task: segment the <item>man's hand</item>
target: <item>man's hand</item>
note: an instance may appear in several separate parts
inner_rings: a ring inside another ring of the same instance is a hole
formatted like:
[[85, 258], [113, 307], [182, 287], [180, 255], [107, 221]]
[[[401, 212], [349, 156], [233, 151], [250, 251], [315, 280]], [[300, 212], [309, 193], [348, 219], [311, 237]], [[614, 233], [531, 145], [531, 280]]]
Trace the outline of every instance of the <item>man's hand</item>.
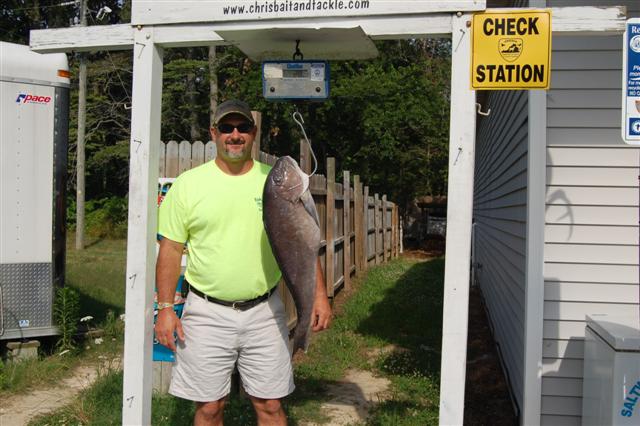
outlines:
[[[163, 238], [160, 242], [160, 246], [156, 268], [156, 275], [157, 297], [158, 302], [168, 303], [172, 303], [174, 300], [177, 282], [180, 275], [181, 261], [184, 243], [173, 241], [167, 238]], [[172, 308], [164, 308], [159, 311], [156, 319], [155, 332], [157, 341], [175, 352], [175, 332], [180, 340], [184, 341], [184, 335], [180, 321]]]
[[174, 351], [176, 350], [175, 341], [175, 335], [176, 333], [179, 340], [184, 342], [184, 335], [180, 319], [179, 319], [172, 308], [166, 308], [159, 311], [157, 317], [155, 327], [155, 335], [159, 343]]
[[311, 323], [313, 331], [319, 331], [327, 329], [330, 325], [332, 317], [332, 312], [327, 295], [324, 277], [319, 257], [316, 263], [316, 293], [312, 312]]
[[324, 294], [317, 294], [314, 303], [312, 311], [312, 330], [317, 332], [329, 328], [332, 318], [332, 310], [325, 292]]

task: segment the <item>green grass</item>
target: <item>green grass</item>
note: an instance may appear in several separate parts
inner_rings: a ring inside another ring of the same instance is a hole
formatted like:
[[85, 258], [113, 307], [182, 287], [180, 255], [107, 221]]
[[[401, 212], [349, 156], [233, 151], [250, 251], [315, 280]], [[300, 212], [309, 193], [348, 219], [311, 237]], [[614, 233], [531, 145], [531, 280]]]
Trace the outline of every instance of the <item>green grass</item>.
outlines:
[[[342, 311], [330, 330], [318, 335], [305, 359], [296, 368], [296, 380], [301, 383], [289, 402], [289, 410], [296, 418], [320, 417], [318, 401], [327, 385], [341, 378], [347, 368], [370, 369], [375, 374], [389, 378], [392, 384], [391, 399], [378, 405], [370, 416], [369, 423], [376, 425], [417, 425], [438, 424], [439, 381], [444, 261], [440, 259], [424, 262], [406, 259], [398, 259], [388, 264], [371, 269], [359, 285], [356, 293], [346, 302]], [[376, 348], [380, 354], [374, 359], [369, 359], [367, 353], [374, 353]]]
[[91, 315], [94, 319], [80, 324], [79, 330], [101, 328], [106, 333], [103, 337], [104, 343], [96, 345], [93, 339], [78, 341], [76, 350], [60, 356], [55, 349], [55, 337], [40, 339], [42, 344], [39, 358], [22, 362], [3, 362], [0, 366], [0, 400], [12, 394], [24, 393], [31, 389], [55, 383], [66, 376], [72, 369], [80, 365], [98, 362], [98, 357], [113, 357], [122, 352], [123, 323], [118, 318], [124, 309], [126, 250], [126, 240], [98, 240], [90, 244], [85, 250], [77, 251], [74, 247], [74, 235], [68, 235], [67, 242], [66, 277], [66, 285], [77, 290], [80, 297], [80, 317]]
[[[424, 262], [399, 258], [387, 264], [371, 269], [366, 276], [355, 283], [357, 290], [343, 305], [331, 329], [315, 336], [309, 351], [295, 365], [296, 391], [284, 401], [290, 425], [296, 425], [306, 422], [324, 423], [328, 421], [321, 411], [321, 403], [328, 399], [327, 387], [343, 377], [347, 369], [356, 368], [371, 370], [374, 374], [388, 378], [391, 383], [390, 398], [374, 407], [367, 423], [373, 425], [424, 425], [437, 424], [438, 414], [443, 272], [444, 262], [440, 259]], [[82, 424], [101, 425], [120, 424], [121, 418], [122, 372], [111, 371], [103, 375], [93, 387], [68, 406], [51, 415], [41, 417], [33, 421], [32, 425]], [[152, 424], [191, 425], [195, 408], [191, 402], [165, 395], [154, 395], [152, 405]], [[225, 410], [225, 425], [255, 425], [255, 416], [248, 400], [233, 395]]]
[[76, 250], [73, 235], [69, 235], [67, 242], [66, 285], [75, 289], [80, 293], [81, 316], [92, 315], [97, 323], [105, 320], [109, 309], [118, 315], [124, 312], [125, 296], [126, 250], [126, 240], [98, 240], [89, 244], [85, 250]]

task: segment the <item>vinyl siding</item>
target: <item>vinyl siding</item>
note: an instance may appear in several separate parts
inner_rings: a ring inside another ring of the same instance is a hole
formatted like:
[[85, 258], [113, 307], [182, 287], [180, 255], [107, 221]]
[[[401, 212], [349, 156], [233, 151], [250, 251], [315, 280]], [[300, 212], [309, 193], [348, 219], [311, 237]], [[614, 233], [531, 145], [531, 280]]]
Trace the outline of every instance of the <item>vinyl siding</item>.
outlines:
[[520, 91], [497, 91], [488, 93], [483, 103], [483, 109], [491, 108], [491, 114], [478, 120], [476, 143], [476, 166], [474, 196], [475, 248], [475, 261], [482, 267], [477, 270], [476, 276], [487, 304], [495, 339], [500, 349], [502, 359], [508, 372], [507, 379], [519, 407], [523, 406], [523, 383], [526, 246], [527, 154], [528, 122], [527, 93]]
[[[547, 173], [544, 258], [545, 264], [541, 425], [577, 425], [581, 423], [584, 320], [585, 314], [604, 313], [635, 313], [638, 308], [638, 168], [640, 153], [637, 148], [624, 145], [620, 135], [622, 36], [556, 37], [553, 41], [551, 89], [547, 93]], [[640, 2], [627, 1], [629, 16], [639, 16]], [[626, 2], [601, 0], [592, 2], [581, 1], [580, 5], [618, 5]], [[550, 0], [549, 6], [577, 6], [576, 2]]]

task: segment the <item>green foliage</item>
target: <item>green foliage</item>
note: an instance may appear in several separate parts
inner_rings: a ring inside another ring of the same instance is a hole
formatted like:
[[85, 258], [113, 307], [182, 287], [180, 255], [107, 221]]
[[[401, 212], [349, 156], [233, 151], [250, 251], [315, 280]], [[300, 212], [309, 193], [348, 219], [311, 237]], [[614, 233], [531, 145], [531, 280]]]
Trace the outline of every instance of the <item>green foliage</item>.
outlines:
[[114, 338], [118, 339], [123, 337], [124, 333], [124, 322], [118, 318], [113, 310], [109, 309], [107, 312], [105, 320], [102, 329], [104, 330], [104, 334], [105, 338], [113, 339]]
[[199, 48], [173, 50], [167, 52], [166, 63], [163, 71], [162, 126], [161, 133], [164, 140], [194, 140], [208, 141], [210, 137], [207, 130], [209, 126], [209, 87], [207, 53], [209, 49]]
[[[125, 238], [127, 234], [128, 209], [128, 203], [127, 198], [118, 196], [113, 196], [109, 197], [90, 200], [85, 203], [85, 229], [88, 236], [94, 238], [99, 238], [118, 239]], [[76, 220], [76, 203], [75, 194], [68, 194], [67, 201], [67, 223], [70, 229], [75, 230]]]
[[37, 386], [44, 384], [54, 383], [65, 377], [78, 361], [74, 354], [68, 353], [60, 357], [58, 353], [51, 356], [46, 356], [43, 352], [49, 350], [41, 347], [42, 351], [39, 358], [28, 359], [17, 362], [8, 362], [2, 367], [0, 367], [0, 400], [4, 400], [9, 395], [22, 393]]
[[30, 426], [43, 425], [64, 425], [68, 424], [79, 425], [98, 425], [103, 426], [120, 424], [122, 416], [122, 396], [123, 376], [121, 371], [110, 369], [101, 373], [95, 384], [80, 394], [78, 403], [68, 405], [52, 413], [39, 416], [30, 422]]
[[[37, 0], [3, 0], [0, 4], [0, 40], [23, 44], [29, 44], [29, 31], [33, 29], [46, 29], [68, 27], [73, 24], [74, 20], [79, 18], [79, 4]], [[130, 10], [129, 1], [125, 2], [121, 0], [86, 0], [89, 12], [87, 17], [88, 25], [124, 23], [130, 21]], [[96, 11], [104, 6], [108, 6], [112, 12], [99, 21], [95, 17]]]
[[8, 379], [6, 370], [5, 365], [0, 357], [0, 390], [5, 390], [8, 386]]
[[80, 309], [78, 293], [73, 288], [67, 287], [63, 287], [56, 290], [56, 297], [53, 306], [53, 317], [60, 333], [59, 339], [57, 343], [58, 350], [62, 351], [75, 349], [74, 337], [78, 329], [78, 325]]
[[[380, 56], [370, 61], [331, 61], [331, 95], [329, 100], [319, 103], [303, 103], [297, 106], [304, 117], [306, 129], [320, 162], [319, 173], [323, 173], [326, 156], [337, 157], [336, 169], [358, 174], [374, 193], [387, 194], [389, 199], [405, 207], [418, 195], [445, 195], [447, 182], [450, 73], [450, 40], [375, 41]], [[86, 199], [101, 202], [110, 197], [125, 197], [128, 192], [128, 168], [133, 60], [130, 51], [87, 53], [88, 71], [86, 125]], [[211, 75], [208, 47], [166, 49], [164, 57], [161, 140], [208, 140]], [[276, 155], [298, 155], [301, 133], [290, 116], [296, 107], [290, 102], [268, 102], [262, 97], [261, 64], [252, 61], [234, 46], [215, 47], [216, 56], [211, 66], [216, 75], [217, 103], [232, 98], [242, 98], [262, 114], [261, 149]], [[11, 0], [0, 5], [0, 39], [26, 42], [28, 29], [66, 26], [78, 11], [73, 6], [51, 7], [24, 0]], [[77, 86], [79, 54], [69, 56], [72, 75], [69, 133], [68, 191], [72, 195], [76, 190]], [[114, 10], [104, 21], [96, 22], [90, 12], [89, 25], [128, 22], [130, 3], [116, 0], [89, 0], [89, 9], [96, 11], [104, 4]], [[110, 223], [107, 230], [99, 230], [97, 234], [108, 234], [115, 229]]]
[[90, 237], [116, 239], [126, 237], [128, 212], [127, 209], [127, 199], [123, 197], [113, 197], [95, 200], [91, 200], [86, 203], [86, 225], [87, 233]]

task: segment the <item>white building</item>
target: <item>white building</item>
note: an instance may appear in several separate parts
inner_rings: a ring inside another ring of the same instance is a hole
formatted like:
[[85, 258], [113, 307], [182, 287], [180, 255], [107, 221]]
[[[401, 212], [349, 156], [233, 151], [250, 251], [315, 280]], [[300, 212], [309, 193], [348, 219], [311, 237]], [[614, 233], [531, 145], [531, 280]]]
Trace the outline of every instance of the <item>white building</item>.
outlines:
[[[482, 290], [507, 378], [522, 424], [579, 425], [581, 421], [583, 353], [585, 315], [598, 313], [637, 314], [639, 308], [638, 227], [640, 151], [623, 143], [621, 136], [622, 34], [593, 36], [554, 36], [552, 40], [552, 63], [551, 86], [549, 91], [493, 91], [480, 94], [483, 110], [492, 109], [489, 117], [478, 116], [474, 194], [475, 250], [475, 280]], [[634, 0], [533, 0], [531, 6], [541, 7], [626, 5], [628, 17], [640, 17], [640, 1]], [[504, 6], [506, 2], [489, 2], [487, 7]]]

